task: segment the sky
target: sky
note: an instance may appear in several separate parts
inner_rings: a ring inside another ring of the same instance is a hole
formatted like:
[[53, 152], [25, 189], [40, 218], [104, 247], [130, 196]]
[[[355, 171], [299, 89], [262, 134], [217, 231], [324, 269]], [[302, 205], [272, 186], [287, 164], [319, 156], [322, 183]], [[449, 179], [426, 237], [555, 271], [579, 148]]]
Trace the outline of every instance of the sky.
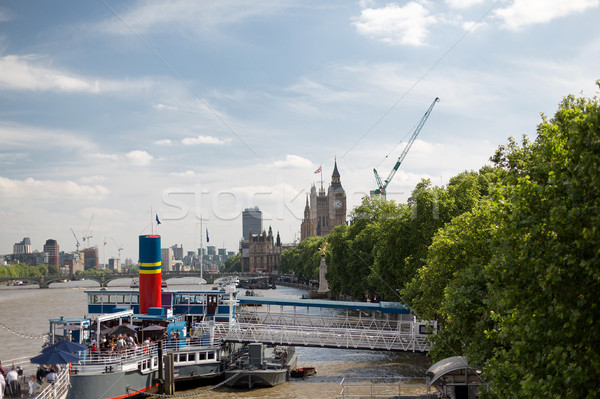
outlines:
[[[595, 81], [600, 78], [600, 0], [517, 0], [373, 1], [323, 0], [121, 1], [36, 1], [4, 0], [0, 5], [0, 254], [11, 254], [15, 243], [30, 236], [33, 248], [41, 251], [46, 239], [57, 239], [61, 250], [74, 251], [77, 243], [99, 246], [101, 262], [113, 257], [138, 259], [138, 235], [160, 233], [163, 247], [181, 244], [187, 252], [206, 244], [206, 229], [212, 245], [237, 252], [242, 232], [241, 210], [257, 205], [263, 212], [263, 227], [280, 233], [283, 243], [298, 240], [306, 197], [312, 184], [321, 185], [321, 175], [313, 173], [322, 165], [324, 186], [328, 186], [336, 160], [350, 211], [376, 184], [372, 168], [387, 176], [422, 116], [436, 97], [440, 99], [388, 188], [388, 198], [404, 203], [417, 183], [426, 177], [440, 187], [461, 171], [480, 169], [509, 137], [534, 137], [542, 114], [552, 116], [564, 96], [571, 94], [593, 97], [599, 93]], [[161, 225], [151, 224], [157, 214]]]

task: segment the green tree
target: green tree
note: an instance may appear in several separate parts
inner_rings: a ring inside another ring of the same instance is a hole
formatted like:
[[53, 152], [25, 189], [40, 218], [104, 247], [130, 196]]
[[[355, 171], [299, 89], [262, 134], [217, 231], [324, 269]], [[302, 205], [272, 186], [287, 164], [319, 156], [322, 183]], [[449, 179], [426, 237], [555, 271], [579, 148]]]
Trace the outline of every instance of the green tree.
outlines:
[[223, 268], [225, 273], [240, 272], [241, 272], [241, 254], [239, 253], [232, 256], [228, 257], [224, 263], [224, 264]]
[[597, 98], [589, 99], [567, 96], [552, 119], [543, 117], [535, 143], [524, 142], [522, 148], [512, 148], [496, 158], [513, 171], [514, 181], [501, 192], [496, 217], [501, 223], [494, 242], [495, 254], [486, 272], [490, 282], [489, 308], [497, 314], [497, 326], [491, 333], [500, 342], [485, 371], [495, 392], [501, 397], [530, 398], [597, 398], [600, 385], [600, 359], [597, 353], [600, 331], [597, 327], [599, 310], [600, 272], [600, 108]]
[[326, 238], [327, 245], [326, 259], [328, 267], [327, 277], [332, 293], [348, 295], [355, 299], [364, 298], [365, 293], [376, 293], [380, 290], [382, 285], [379, 279], [369, 277], [373, 270], [374, 256], [374, 249], [378, 241], [382, 221], [396, 217], [400, 211], [398, 205], [393, 201], [389, 201], [379, 196], [363, 198], [361, 205], [350, 212], [350, 226], [344, 224], [336, 227]]
[[295, 247], [289, 248], [281, 254], [280, 261], [281, 273], [288, 273], [293, 272], [301, 279], [309, 280], [318, 279], [318, 268], [320, 261], [320, 249], [324, 242], [324, 237], [310, 237], [301, 242]]

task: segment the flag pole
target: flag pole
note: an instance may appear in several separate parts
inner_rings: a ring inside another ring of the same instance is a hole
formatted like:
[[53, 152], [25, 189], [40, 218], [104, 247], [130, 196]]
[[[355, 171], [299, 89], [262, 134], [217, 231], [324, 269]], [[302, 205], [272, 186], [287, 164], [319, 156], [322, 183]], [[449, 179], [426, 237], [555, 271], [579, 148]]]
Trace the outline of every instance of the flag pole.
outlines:
[[202, 219], [202, 215], [201, 213], [200, 221], [201, 231], [200, 236], [201, 240], [200, 245], [200, 273], [201, 283], [203, 280], [203, 246], [202, 248], [203, 240], [203, 230]]
[[321, 190], [323, 190], [323, 184], [322, 169], [322, 164], [320, 167], [321, 186]]

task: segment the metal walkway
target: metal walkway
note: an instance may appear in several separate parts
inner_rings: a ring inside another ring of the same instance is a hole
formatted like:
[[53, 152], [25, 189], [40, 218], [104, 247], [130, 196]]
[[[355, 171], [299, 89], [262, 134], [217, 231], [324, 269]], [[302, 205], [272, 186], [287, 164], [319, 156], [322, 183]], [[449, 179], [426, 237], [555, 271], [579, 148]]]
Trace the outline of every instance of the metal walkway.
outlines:
[[257, 343], [297, 346], [416, 352], [425, 352], [431, 348], [428, 340], [435, 325], [429, 328], [429, 323], [420, 321], [397, 306], [382, 304], [369, 304], [354, 302], [295, 300], [277, 300], [276, 304], [271, 298], [254, 298], [250, 300], [245, 297], [238, 297], [241, 306], [237, 310], [237, 321], [231, 325], [224, 323], [217, 323], [212, 326], [208, 323], [201, 323], [199, 327], [208, 334], [213, 327], [216, 337], [226, 342]]

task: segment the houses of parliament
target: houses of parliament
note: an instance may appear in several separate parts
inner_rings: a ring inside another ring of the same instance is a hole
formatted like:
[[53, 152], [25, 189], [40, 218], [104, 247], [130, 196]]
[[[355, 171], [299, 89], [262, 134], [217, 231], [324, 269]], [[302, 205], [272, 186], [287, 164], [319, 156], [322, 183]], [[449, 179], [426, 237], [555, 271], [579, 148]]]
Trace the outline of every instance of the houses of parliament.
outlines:
[[331, 181], [326, 193], [322, 181], [318, 191], [313, 183], [310, 193], [307, 197], [303, 220], [301, 226], [301, 240], [303, 241], [309, 237], [318, 236], [325, 236], [331, 232], [335, 226], [346, 223], [346, 212], [347, 208], [346, 201], [346, 194], [341, 184], [339, 172], [337, 166], [337, 161], [335, 161]]

